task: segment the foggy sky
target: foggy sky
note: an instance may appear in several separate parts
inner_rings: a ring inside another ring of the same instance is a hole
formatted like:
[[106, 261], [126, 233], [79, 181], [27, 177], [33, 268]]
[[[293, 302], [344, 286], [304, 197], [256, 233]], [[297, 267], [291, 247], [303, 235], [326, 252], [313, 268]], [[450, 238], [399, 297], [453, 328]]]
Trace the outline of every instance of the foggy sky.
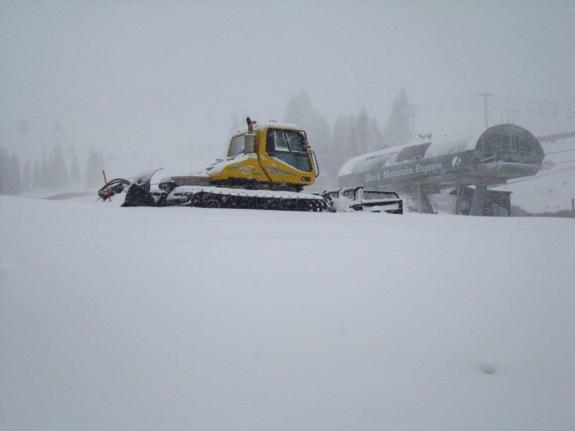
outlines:
[[[575, 2], [423, 1], [270, 2], [162, 1], [0, 1], [0, 144], [15, 152], [50, 144], [49, 133], [58, 120], [69, 139], [78, 147], [95, 145], [115, 149], [142, 148], [152, 150], [208, 145], [220, 153], [231, 127], [233, 113], [248, 113], [259, 120], [282, 119], [287, 100], [302, 88], [308, 92], [315, 107], [333, 121], [338, 115], [357, 112], [364, 106], [383, 126], [394, 97], [404, 87], [411, 101], [423, 104], [469, 96], [485, 91], [503, 95], [575, 103], [575, 60], [573, 44]], [[23, 139], [17, 132], [22, 119], [29, 121], [31, 138]]]

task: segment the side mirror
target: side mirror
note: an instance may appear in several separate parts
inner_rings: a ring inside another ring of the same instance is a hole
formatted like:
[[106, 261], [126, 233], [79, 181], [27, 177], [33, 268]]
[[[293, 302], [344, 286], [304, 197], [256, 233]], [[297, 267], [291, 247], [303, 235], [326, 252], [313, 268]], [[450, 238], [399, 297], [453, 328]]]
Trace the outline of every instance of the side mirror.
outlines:
[[248, 154], [255, 153], [255, 134], [248, 134], [244, 135], [244, 154]]

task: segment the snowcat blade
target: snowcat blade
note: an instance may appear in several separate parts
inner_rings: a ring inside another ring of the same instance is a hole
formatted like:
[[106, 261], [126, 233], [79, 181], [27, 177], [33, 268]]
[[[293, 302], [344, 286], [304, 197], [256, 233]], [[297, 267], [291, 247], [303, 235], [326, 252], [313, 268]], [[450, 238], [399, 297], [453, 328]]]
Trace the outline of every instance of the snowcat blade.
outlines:
[[149, 181], [147, 184], [147, 189], [143, 186], [133, 183], [128, 190], [122, 207], [150, 206], [155, 206], [156, 204], [152, 194], [149, 190]]

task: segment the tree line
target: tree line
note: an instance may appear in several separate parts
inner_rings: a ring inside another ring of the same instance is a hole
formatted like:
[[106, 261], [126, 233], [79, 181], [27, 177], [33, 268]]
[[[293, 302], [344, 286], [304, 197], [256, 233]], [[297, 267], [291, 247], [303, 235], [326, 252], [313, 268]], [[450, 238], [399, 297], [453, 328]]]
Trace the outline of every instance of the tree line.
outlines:
[[61, 145], [56, 145], [48, 152], [44, 149], [41, 157], [34, 160], [28, 158], [23, 164], [17, 155], [8, 153], [4, 148], [0, 147], [0, 194], [16, 194], [28, 191], [48, 189], [53, 190], [62, 189], [67, 185], [92, 187], [101, 183], [101, 169], [105, 162], [102, 150], [91, 149], [82, 170], [79, 160], [73, 148], [69, 146], [65, 151]]
[[[413, 110], [404, 90], [400, 91], [393, 103], [390, 114], [381, 130], [377, 120], [363, 108], [359, 113], [340, 115], [331, 126], [323, 115], [313, 106], [307, 93], [302, 90], [290, 99], [286, 105], [284, 121], [296, 124], [306, 130], [312, 149], [316, 152], [321, 171], [317, 184], [318, 188], [337, 188], [339, 170], [348, 159], [359, 155], [393, 146], [406, 145], [413, 134], [412, 125]], [[53, 190], [62, 189], [67, 185], [77, 187], [83, 185], [88, 188], [102, 184], [101, 170], [104, 165], [104, 156], [101, 150], [91, 149], [82, 169], [77, 155], [71, 145], [65, 148], [61, 145], [56, 145], [49, 151], [43, 150], [41, 157], [34, 160], [27, 159], [23, 164], [16, 154], [10, 154], [0, 146], [0, 194], [15, 194], [28, 191], [46, 189]], [[25, 133], [28, 125], [24, 121], [21, 125], [21, 132]], [[234, 117], [234, 126], [239, 122]]]
[[406, 145], [413, 135], [412, 125], [413, 110], [408, 100], [405, 90], [402, 89], [394, 100], [390, 114], [381, 130], [376, 118], [370, 116], [365, 107], [357, 114], [350, 114], [339, 116], [331, 126], [320, 112], [314, 108], [307, 93], [302, 90], [288, 101], [285, 111], [284, 121], [296, 124], [306, 130], [311, 147], [316, 153], [320, 164], [321, 174], [317, 182], [318, 186], [324, 188], [332, 188], [337, 187], [337, 178], [339, 170], [347, 160], [358, 155], [383, 149], [388, 147]]

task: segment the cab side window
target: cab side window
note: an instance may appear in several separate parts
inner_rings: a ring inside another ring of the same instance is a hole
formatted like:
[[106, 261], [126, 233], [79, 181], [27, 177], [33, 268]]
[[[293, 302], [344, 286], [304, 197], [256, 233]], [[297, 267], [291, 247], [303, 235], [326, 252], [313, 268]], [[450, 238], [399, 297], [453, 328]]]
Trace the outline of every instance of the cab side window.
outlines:
[[230, 157], [234, 157], [239, 154], [243, 153], [244, 147], [244, 135], [240, 135], [232, 138], [230, 143], [229, 150], [227, 156]]
[[266, 143], [266, 151], [269, 156], [275, 156], [275, 151], [274, 136], [274, 130], [269, 129], [267, 134]]

